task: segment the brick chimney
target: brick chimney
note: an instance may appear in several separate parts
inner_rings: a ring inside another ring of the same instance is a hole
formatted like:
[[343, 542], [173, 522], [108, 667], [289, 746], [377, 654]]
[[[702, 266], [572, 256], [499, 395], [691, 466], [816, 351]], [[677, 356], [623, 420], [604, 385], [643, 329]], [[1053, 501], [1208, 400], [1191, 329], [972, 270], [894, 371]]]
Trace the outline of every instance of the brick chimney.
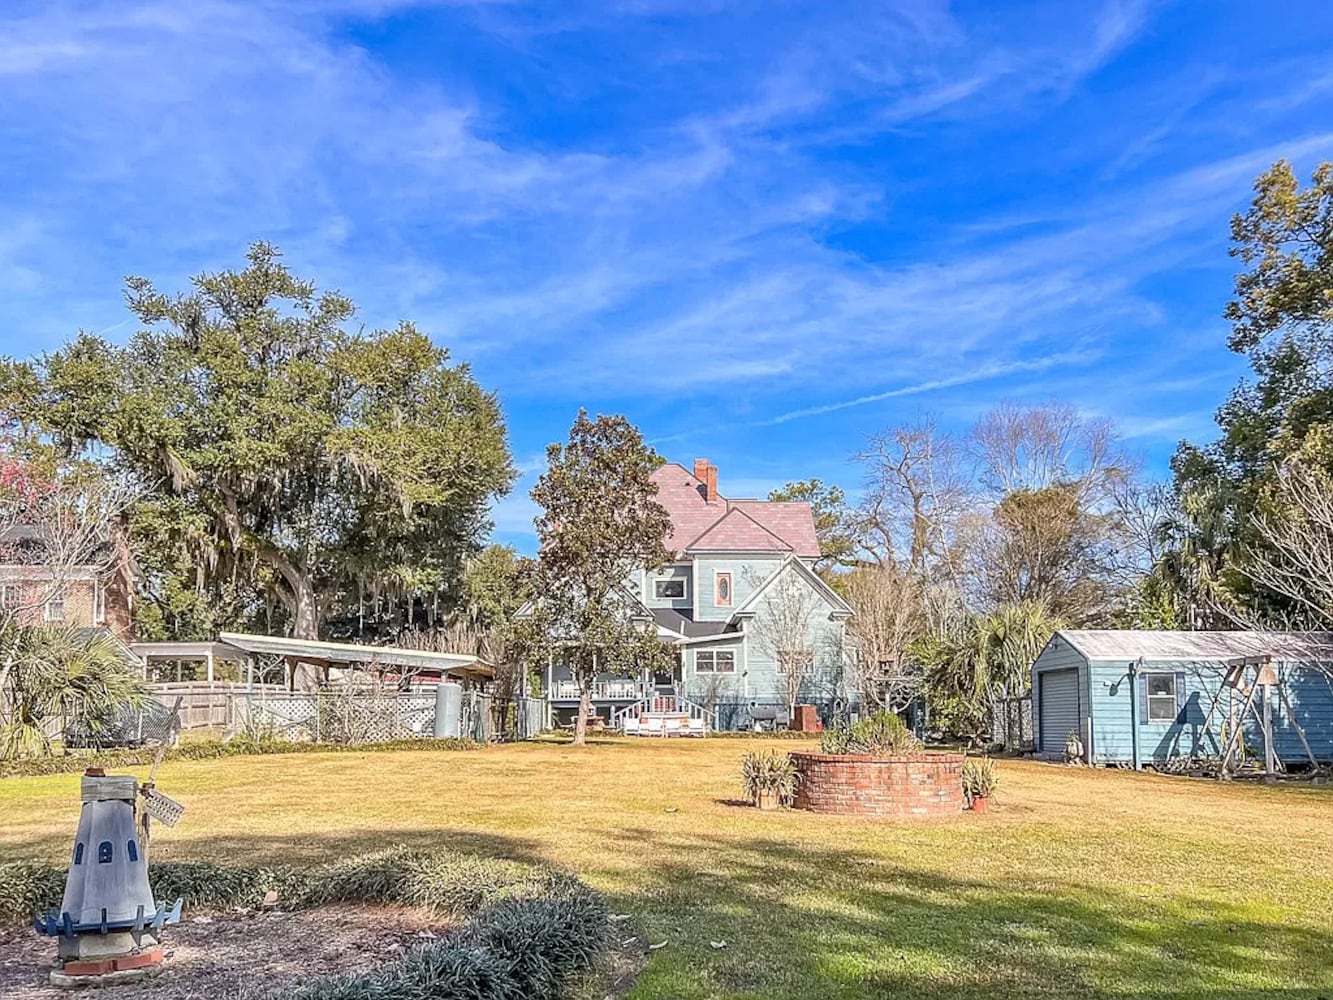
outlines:
[[694, 463], [693, 476], [702, 483], [702, 494], [707, 502], [713, 502], [718, 499], [717, 478], [718, 470], [716, 466], [711, 465], [706, 458], [697, 458]]

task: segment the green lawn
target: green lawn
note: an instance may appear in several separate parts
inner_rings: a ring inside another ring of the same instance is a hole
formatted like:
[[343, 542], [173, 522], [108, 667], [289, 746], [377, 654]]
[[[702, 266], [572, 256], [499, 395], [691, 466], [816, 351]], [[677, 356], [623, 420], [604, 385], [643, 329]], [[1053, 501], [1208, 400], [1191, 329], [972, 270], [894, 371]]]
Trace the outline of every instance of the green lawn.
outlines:
[[[567, 866], [612, 896], [616, 909], [634, 914], [648, 939], [668, 945], [653, 954], [630, 998], [763, 998], [1204, 997], [1333, 997], [1333, 788], [1236, 785], [1013, 762], [1000, 764], [1002, 788], [991, 813], [941, 821], [896, 823], [754, 811], [736, 804], [738, 757], [751, 743], [736, 741], [607, 741], [580, 750], [557, 744], [523, 744], [470, 752], [417, 752], [287, 756], [173, 763], [163, 768], [159, 784], [189, 805], [185, 820], [154, 843], [160, 856], [246, 861], [329, 857], [392, 843], [447, 845]], [[0, 851], [7, 857], [64, 857], [78, 812], [77, 777], [0, 779]]]

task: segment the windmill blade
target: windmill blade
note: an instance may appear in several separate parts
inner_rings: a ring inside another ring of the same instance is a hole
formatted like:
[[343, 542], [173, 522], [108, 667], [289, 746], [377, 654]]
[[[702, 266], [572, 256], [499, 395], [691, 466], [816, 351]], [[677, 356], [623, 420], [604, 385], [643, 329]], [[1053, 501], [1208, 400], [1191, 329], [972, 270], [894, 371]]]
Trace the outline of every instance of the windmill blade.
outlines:
[[152, 788], [146, 788], [142, 791], [143, 799], [143, 807], [146, 816], [150, 816], [167, 827], [174, 827], [179, 821], [185, 810], [184, 804], [176, 801]]

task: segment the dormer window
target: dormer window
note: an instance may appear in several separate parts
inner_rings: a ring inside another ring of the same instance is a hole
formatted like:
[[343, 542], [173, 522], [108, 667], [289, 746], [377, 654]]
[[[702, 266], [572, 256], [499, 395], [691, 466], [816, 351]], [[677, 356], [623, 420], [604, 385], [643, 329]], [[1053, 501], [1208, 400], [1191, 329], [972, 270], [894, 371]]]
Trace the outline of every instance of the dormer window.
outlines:
[[686, 582], [684, 577], [658, 579], [654, 581], [654, 594], [657, 599], [683, 599], [686, 595]]

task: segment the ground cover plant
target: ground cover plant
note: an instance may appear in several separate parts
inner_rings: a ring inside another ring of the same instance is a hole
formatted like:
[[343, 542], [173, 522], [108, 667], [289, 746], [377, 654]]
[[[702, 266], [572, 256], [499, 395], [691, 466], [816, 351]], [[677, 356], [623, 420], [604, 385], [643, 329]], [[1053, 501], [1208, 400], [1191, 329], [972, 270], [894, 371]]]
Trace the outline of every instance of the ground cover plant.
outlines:
[[[248, 991], [236, 1000], [324, 1000], [374, 997], [378, 1000], [467, 1000], [481, 994], [492, 1000], [535, 1000], [560, 996], [574, 977], [588, 971], [601, 959], [608, 940], [608, 910], [600, 896], [571, 875], [541, 866], [436, 849], [432, 851], [400, 847], [320, 865], [230, 866], [213, 863], [168, 861], [150, 865], [150, 879], [157, 895], [166, 899], [183, 898], [189, 907], [259, 907], [268, 895], [280, 909], [306, 909], [340, 903], [396, 904], [417, 907], [435, 914], [470, 918], [459, 929], [368, 972], [352, 976], [322, 976], [294, 989]], [[59, 904], [65, 873], [59, 865], [39, 862], [0, 863], [0, 922], [17, 922]]]
[[[1004, 793], [985, 817], [967, 813], [928, 824], [757, 810], [737, 803], [738, 744], [728, 740], [635, 741], [607, 739], [579, 750], [553, 741], [501, 746], [470, 753], [357, 752], [168, 762], [160, 776], [161, 787], [190, 806], [182, 825], [157, 834], [154, 862], [200, 858], [270, 865], [336, 860], [394, 843], [552, 865], [572, 871], [609, 898], [613, 911], [632, 914], [640, 946], [661, 944], [627, 994], [630, 1000], [877, 1000], [888, 997], [924, 1000], [1051, 997], [1312, 1000], [1333, 995], [1333, 865], [1327, 864], [1333, 787], [1305, 785], [1260, 786], [1006, 761], [995, 763]], [[0, 780], [0, 857], [64, 863], [79, 809], [76, 777], [56, 775]]]

